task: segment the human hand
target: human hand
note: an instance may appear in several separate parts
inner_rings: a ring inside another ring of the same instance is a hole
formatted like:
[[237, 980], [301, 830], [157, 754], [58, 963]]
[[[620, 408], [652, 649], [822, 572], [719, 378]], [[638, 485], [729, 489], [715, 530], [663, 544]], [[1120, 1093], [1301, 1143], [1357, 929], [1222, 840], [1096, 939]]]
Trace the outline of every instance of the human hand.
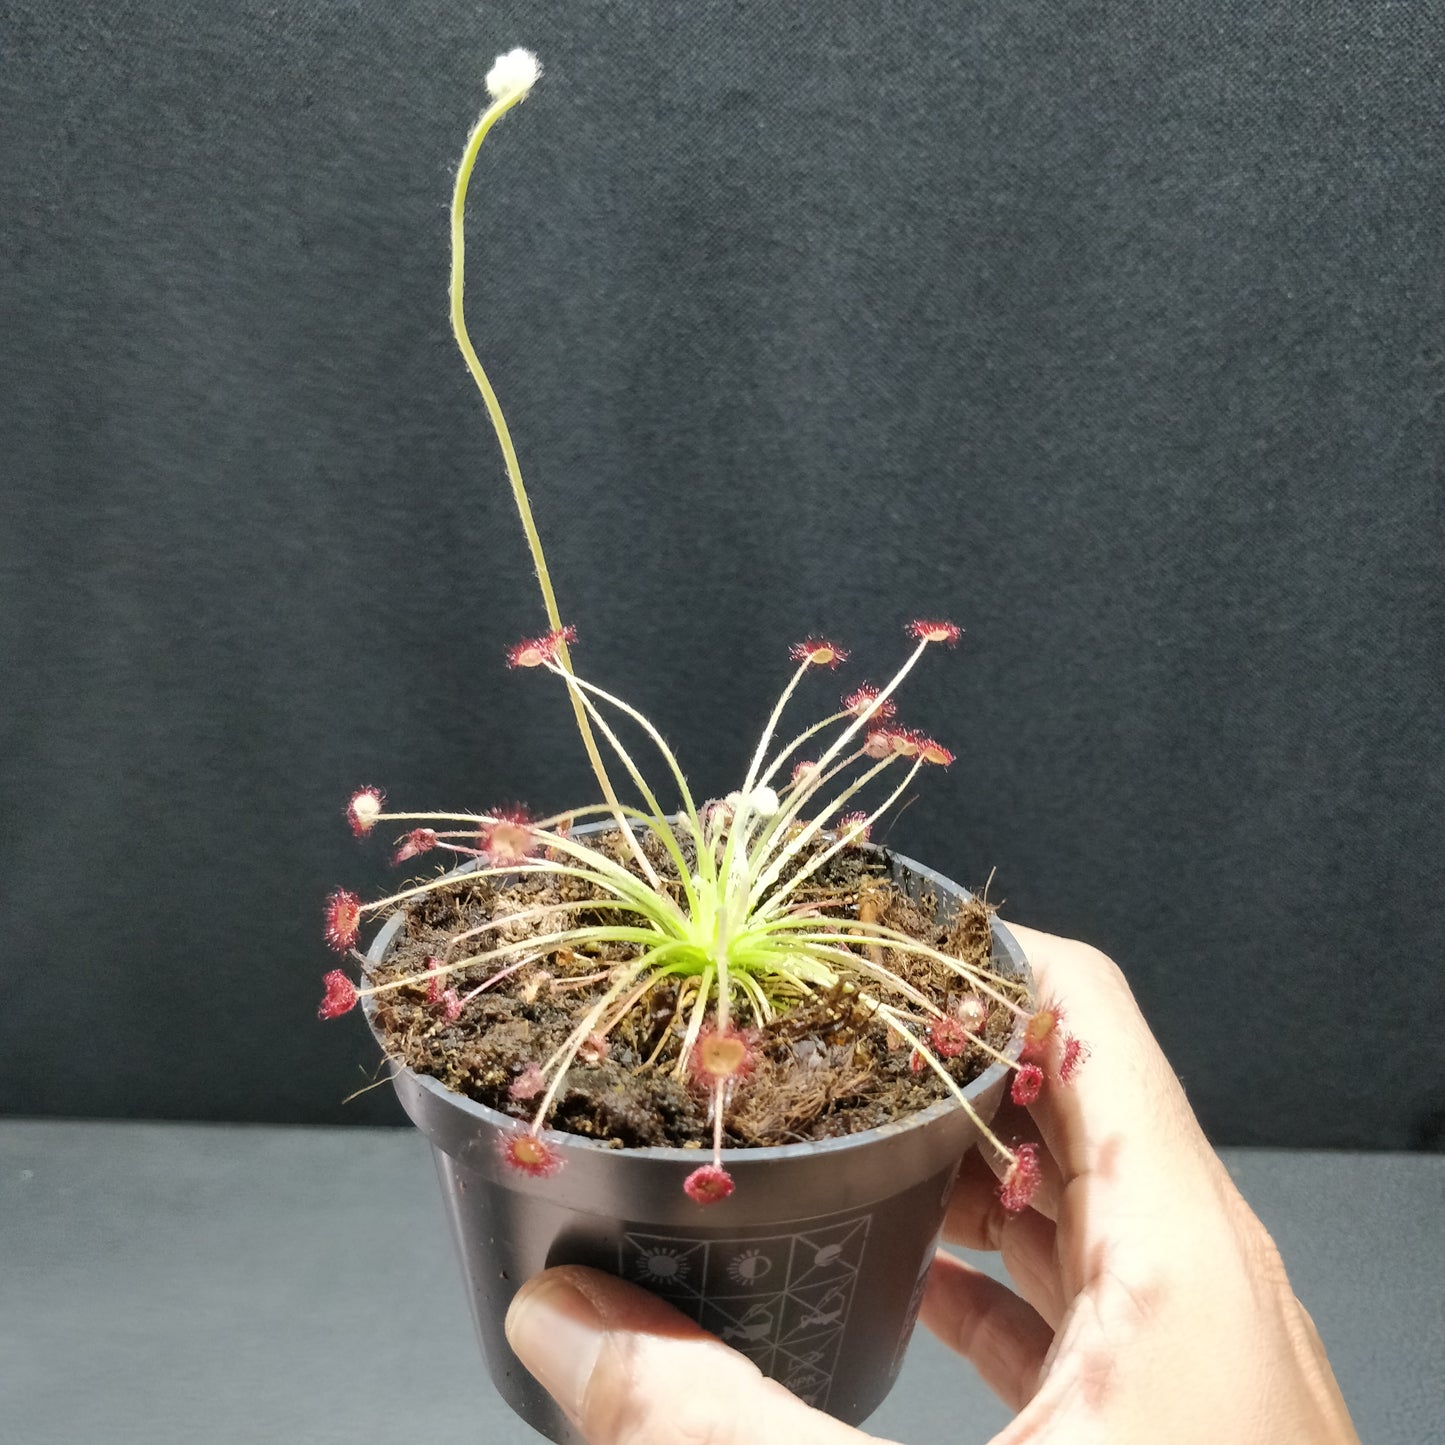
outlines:
[[[1028, 1210], [1005, 1213], [988, 1163], [975, 1151], [965, 1161], [949, 1208], [944, 1237], [969, 1248], [999, 1250], [1014, 1290], [940, 1251], [930, 1276], [921, 1316], [930, 1329], [965, 1358], [1018, 1416], [992, 1445], [1195, 1445], [1359, 1445], [1312, 1321], [1291, 1292], [1279, 1254], [1212, 1151], [1117, 967], [1087, 945], [1013, 927], [1033, 966], [1041, 997], [1060, 1002], [1072, 1033], [1089, 1041], [1091, 1056], [1069, 1089], [1046, 1089], [1026, 1111], [1007, 1104], [994, 1126], [1003, 1138], [1038, 1141], [1043, 1180]], [[613, 1277], [578, 1267], [550, 1269], [519, 1291], [506, 1320], [511, 1346], [593, 1445], [773, 1445], [861, 1445], [871, 1437], [808, 1408], [741, 1356], [655, 1298]]]

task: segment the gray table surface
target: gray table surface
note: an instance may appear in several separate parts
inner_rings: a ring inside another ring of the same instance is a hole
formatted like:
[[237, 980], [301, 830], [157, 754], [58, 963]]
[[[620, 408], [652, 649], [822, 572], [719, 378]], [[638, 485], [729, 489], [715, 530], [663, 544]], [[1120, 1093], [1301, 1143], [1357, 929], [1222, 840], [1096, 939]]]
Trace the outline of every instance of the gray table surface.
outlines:
[[[498, 1400], [483, 1373], [450, 1250], [428, 1148], [412, 1131], [0, 1120], [0, 1440], [6, 1445], [196, 1445], [200, 1442], [539, 1442]], [[1297, 1291], [1315, 1317], [1365, 1441], [1387, 1445], [1445, 1440], [1445, 1157], [1224, 1150], [1229, 1169], [1282, 1248]], [[985, 1442], [1009, 1417], [968, 1372], [921, 1330], [893, 1395], [866, 1426], [871, 1433], [910, 1445]]]

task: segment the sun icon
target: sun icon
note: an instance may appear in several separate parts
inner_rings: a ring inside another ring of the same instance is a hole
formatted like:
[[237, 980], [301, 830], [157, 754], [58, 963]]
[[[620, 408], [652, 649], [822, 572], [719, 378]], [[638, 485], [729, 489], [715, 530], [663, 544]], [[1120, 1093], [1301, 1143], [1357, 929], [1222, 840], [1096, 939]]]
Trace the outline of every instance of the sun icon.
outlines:
[[728, 1265], [728, 1272], [732, 1279], [741, 1284], [751, 1285], [759, 1281], [769, 1273], [772, 1267], [772, 1261], [755, 1248], [740, 1252]]
[[678, 1250], [665, 1247], [654, 1247], [640, 1257], [635, 1266], [639, 1275], [653, 1281], [685, 1281], [691, 1264]]

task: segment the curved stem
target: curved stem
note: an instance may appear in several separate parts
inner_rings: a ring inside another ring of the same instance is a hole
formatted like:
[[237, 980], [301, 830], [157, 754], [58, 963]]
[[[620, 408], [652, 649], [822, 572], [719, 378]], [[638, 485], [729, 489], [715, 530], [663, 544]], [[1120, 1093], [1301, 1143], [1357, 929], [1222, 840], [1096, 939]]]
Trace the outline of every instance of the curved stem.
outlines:
[[[465, 208], [469, 184], [480, 148], [493, 125], [523, 97], [520, 93], [496, 101], [484, 111], [468, 139], [458, 169], [451, 206], [451, 264], [449, 294], [451, 326], [466, 365], [480, 393], [500, 447], [515, 503], [532, 558], [551, 631], [560, 632], [563, 626], [541, 540], [535, 524], [511, 434], [498, 399], [471, 340], [466, 323], [464, 304], [465, 262]], [[584, 710], [573, 697], [573, 711], [579, 734], [605, 799], [615, 809], [619, 804]], [[570, 655], [564, 638], [558, 642], [557, 655], [564, 670], [571, 671]]]
[[542, 957], [553, 945], [568, 946], [583, 942], [620, 942], [644, 946], [662, 941], [664, 945], [671, 941], [655, 930], [600, 926], [593, 928], [579, 928], [525, 938], [482, 953], [441, 965], [425, 974], [409, 976], [356, 990], [359, 997], [369, 997], [414, 985], [419, 977], [439, 977], [513, 955], [517, 952], [540, 947], [542, 951], [536, 957]]
[[584, 1041], [594, 1029], [608, 1007], [647, 966], [653, 954], [649, 953], [634, 961], [593, 1006], [564, 1042], [542, 1066], [543, 1076], [550, 1076], [548, 1087], [535, 1111], [531, 1127], [533, 1132], [540, 1130], [565, 1077], [567, 1071]]
[[[809, 822], [757, 877], [748, 900], [748, 917], [768, 918], [776, 913], [776, 907], [805, 880], [849, 844], [848, 837], [840, 838], [823, 853], [814, 858], [785, 884], [764, 899], [768, 889], [780, 878], [783, 868], [819, 835], [829, 818], [876, 776], [899, 759], [900, 754], [889, 754], [860, 776]], [[870, 817], [870, 823], [890, 807], [911, 782], [922, 760], [913, 767], [900, 785]]]
[[845, 948], [817, 942], [800, 942], [800, 949], [809, 957], [828, 966], [839, 964], [873, 976], [887, 987], [905, 997], [927, 1012], [940, 1016], [942, 1012], [923, 992], [883, 966]]
[[[620, 698], [570, 671], [565, 679], [571, 691], [581, 690], [609, 704], [638, 724], [657, 748], [678, 786], [682, 807], [699, 846], [699, 871], [705, 871], [702, 856], [702, 824], [685, 775], [676, 756], [655, 726], [638, 710]], [[657, 809], [656, 800], [640, 780], [639, 786]], [[622, 757], [627, 756], [619, 743], [614, 743]], [[656, 815], [666, 821], [659, 807]], [[636, 780], [639, 776], [635, 770], [632, 775]]]
[[[485, 923], [447, 937], [443, 956], [455, 946], [465, 941], [508, 926], [562, 913], [618, 910], [632, 911], [632, 904], [616, 899], [587, 899], [544, 904], [492, 918]], [[414, 977], [428, 977], [430, 973], [421, 973]]]
[[674, 1068], [675, 1075], [680, 1078], [685, 1076], [689, 1058], [703, 1027], [707, 1005], [716, 973], [713, 964], [706, 965], [699, 977], [698, 992], [692, 1007], [687, 1028], [680, 1049], [678, 1059]]
[[[484, 824], [501, 821], [497, 816], [486, 813], [421, 812], [388, 812], [378, 814], [374, 822], [420, 822], [437, 821], [466, 823], [479, 827]], [[528, 825], [535, 830], [544, 832], [580, 817], [596, 814], [614, 816], [614, 809], [609, 804], [593, 804], [573, 808], [532, 822]], [[649, 816], [640, 809], [632, 808], [624, 804], [620, 807], [623, 814], [645, 821]], [[447, 831], [440, 836], [462, 836]]]
[[361, 914], [373, 913], [440, 890], [484, 879], [535, 874], [576, 877], [608, 891], [610, 896], [629, 902], [640, 914], [655, 918], [663, 911], [655, 906], [665, 901], [680, 922], [684, 916], [673, 901], [649, 888], [642, 880], [597, 851], [572, 843], [570, 839], [553, 836], [548, 847], [595, 865], [589, 868], [571, 868], [547, 858], [530, 858], [520, 862], [473, 869], [465, 872], [451, 871], [425, 882], [360, 905]]
[[[769, 785], [787, 760], [797, 752], [804, 743], [836, 723], [852, 715], [847, 711], [839, 711], [820, 720], [792, 739], [771, 761], [759, 781], [759, 786]], [[791, 784], [779, 790], [780, 794], [785, 796], [797, 791]]]
[[732, 893], [733, 863], [740, 835], [744, 854], [748, 851], [748, 827], [753, 806], [753, 792], [759, 771], [763, 767], [769, 744], [788, 702], [811, 665], [810, 661], [804, 660], [793, 673], [774, 706], [755, 749], [740, 790], [737, 812], [727, 836], [719, 871], [729, 898]]
[[[589, 692], [617, 701], [582, 679], [557, 667], [552, 667], [581, 702], [590, 717], [620, 759], [651, 812], [644, 815], [652, 832], [657, 836], [673, 860], [693, 911], [697, 911], [697, 897], [680, 845], [660, 804], [645, 777], [599, 710], [585, 694]], [[661, 886], [657, 876], [635, 841], [632, 850], [654, 886]], [[659, 734], [643, 718], [643, 725], [659, 744], [671, 763], [678, 778], [683, 776]], [[689, 819], [697, 818], [684, 779], [682, 786]], [[628, 708], [637, 719], [643, 716]]]
[[1004, 1144], [979, 1115], [963, 1090], [947, 1071], [939, 1059], [907, 1028], [895, 1011], [877, 1001], [864, 1000], [874, 1002], [879, 1012], [905, 1041], [910, 1044], [948, 1088], [958, 1104], [962, 1106], [982, 1135], [1000, 1155], [1012, 1161], [1016, 1158], [1015, 1153]]
[[[860, 748], [832, 766], [825, 772], [818, 772], [787, 794], [781, 812], [770, 822], [772, 826], [763, 831], [748, 857], [748, 871], [754, 876], [793, 826], [799, 823], [802, 809], [810, 799], [867, 754]], [[819, 813], [806, 825], [812, 828], [811, 838], [826, 827], [829, 821], [851, 794], [846, 794]], [[876, 768], [868, 776], [876, 775]]]
[[588, 865], [601, 886], [606, 887], [613, 896], [629, 900], [637, 911], [658, 922], [664, 917], [672, 924], [677, 938], [690, 937], [687, 916], [674, 900], [659, 886], [653, 887], [605, 854], [570, 837], [554, 836], [548, 846], [554, 851]]
[[849, 743], [875, 719], [880, 708], [895, 692], [926, 650], [929, 643], [921, 640], [890, 681], [881, 689], [868, 710], [855, 718], [823, 753], [817, 761], [820, 771], [829, 766]]
[[802, 943], [831, 943], [856, 939], [893, 952], [909, 954], [941, 964], [1020, 1018], [1028, 1018], [1030, 1011], [995, 988], [990, 980], [1001, 980], [1000, 975], [944, 953], [885, 925], [850, 919], [838, 919], [839, 929], [835, 931], [815, 930], [826, 918], [797, 916], [771, 921], [757, 930], [758, 934], [769, 936], [796, 929], [795, 941]]
[[[852, 721], [828, 747], [815, 764], [818, 777], [827, 773], [847, 744], [876, 720], [882, 708], [920, 659], [929, 644], [921, 639], [890, 681], [879, 692], [867, 709], [854, 716]], [[758, 857], [764, 857], [775, 839], [783, 835], [788, 827], [798, 816], [817, 784], [811, 781], [801, 789], [791, 792], [784, 806], [771, 822], [771, 829], [766, 836], [767, 849], [760, 850]], [[756, 889], [749, 903], [750, 909], [756, 900]]]

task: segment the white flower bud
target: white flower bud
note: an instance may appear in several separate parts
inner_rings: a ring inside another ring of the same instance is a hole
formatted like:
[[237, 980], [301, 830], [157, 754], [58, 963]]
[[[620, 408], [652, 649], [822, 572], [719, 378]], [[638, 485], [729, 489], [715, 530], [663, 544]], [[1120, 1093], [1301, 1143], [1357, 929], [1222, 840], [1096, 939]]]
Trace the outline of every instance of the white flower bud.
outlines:
[[493, 100], [499, 102], [519, 99], [527, 95], [540, 75], [541, 67], [537, 55], [523, 48], [517, 48], [498, 56], [486, 77], [486, 87]]
[[780, 801], [777, 792], [771, 787], [764, 786], [754, 789], [750, 798], [750, 803], [753, 810], [759, 817], [768, 818], [773, 816], [779, 811]]

